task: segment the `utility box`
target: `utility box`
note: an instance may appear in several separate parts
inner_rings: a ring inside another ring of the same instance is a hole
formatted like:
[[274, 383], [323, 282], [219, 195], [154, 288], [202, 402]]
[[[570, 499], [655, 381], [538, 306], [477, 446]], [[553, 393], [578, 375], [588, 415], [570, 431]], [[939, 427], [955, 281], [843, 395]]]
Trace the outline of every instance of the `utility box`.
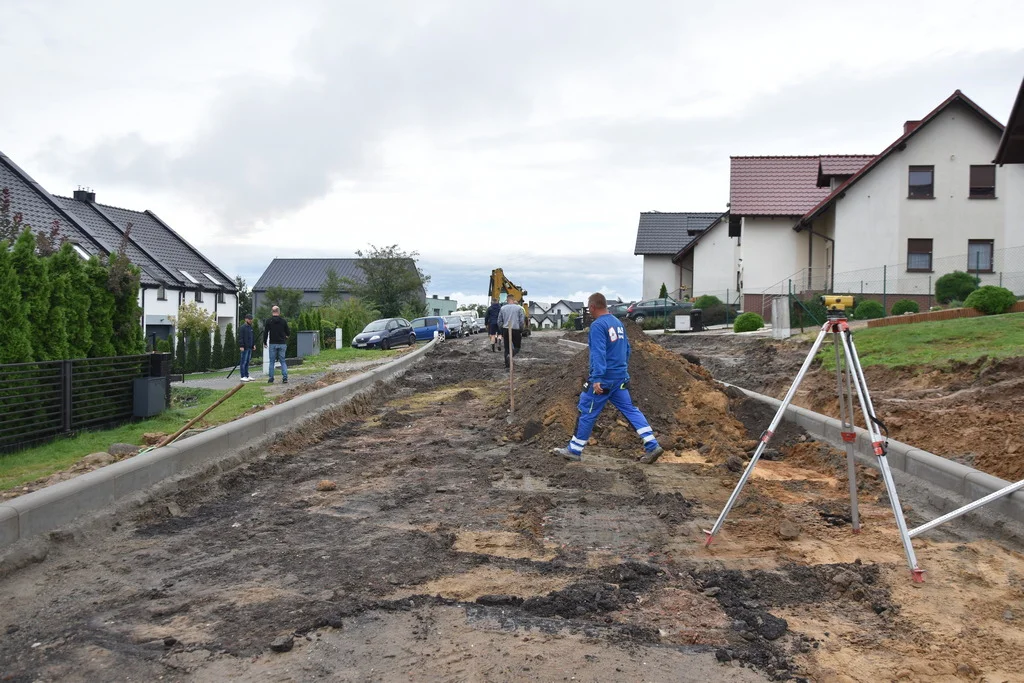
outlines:
[[146, 377], [133, 379], [133, 416], [142, 418], [156, 416], [166, 409], [166, 395], [167, 377]]
[[675, 315], [675, 331], [680, 331], [687, 332], [704, 330], [702, 309], [692, 309], [687, 313]]
[[319, 355], [320, 351], [319, 331], [299, 331], [297, 338], [297, 353], [299, 358], [303, 358], [307, 356]]

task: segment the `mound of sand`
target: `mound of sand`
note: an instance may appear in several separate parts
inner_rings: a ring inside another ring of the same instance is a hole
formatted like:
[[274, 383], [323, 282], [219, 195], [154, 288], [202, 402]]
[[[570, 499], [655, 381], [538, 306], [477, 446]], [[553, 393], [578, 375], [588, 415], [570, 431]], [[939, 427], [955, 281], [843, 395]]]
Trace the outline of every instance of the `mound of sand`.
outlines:
[[[627, 322], [626, 327], [632, 350], [630, 362], [631, 394], [635, 403], [650, 421], [660, 442], [666, 449], [679, 451], [698, 449], [710, 459], [720, 462], [732, 455], [742, 455], [749, 441], [745, 428], [732, 414], [728, 397], [707, 371], [652, 341], [639, 326]], [[532, 384], [517, 400], [517, 413], [531, 417], [522, 424], [513, 428], [512, 438], [521, 440], [535, 437], [544, 446], [565, 444], [575, 428], [579, 393], [588, 374], [588, 351], [583, 350], [561, 369]], [[626, 420], [609, 404], [599, 419], [589, 444], [639, 451], [640, 441]]]

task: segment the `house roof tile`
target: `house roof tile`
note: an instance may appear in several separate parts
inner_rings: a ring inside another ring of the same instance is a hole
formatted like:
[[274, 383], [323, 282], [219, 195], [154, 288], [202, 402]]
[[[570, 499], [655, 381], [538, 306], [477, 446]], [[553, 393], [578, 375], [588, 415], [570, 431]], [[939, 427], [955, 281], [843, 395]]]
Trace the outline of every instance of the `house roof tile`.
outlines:
[[661, 212], [653, 211], [640, 214], [635, 250], [634, 255], [674, 255], [712, 222], [720, 216], [722, 212]]
[[808, 156], [731, 156], [730, 185], [730, 211], [734, 216], [801, 216], [829, 193], [829, 189], [817, 187], [817, 183], [820, 155]]
[[903, 134], [854, 174], [846, 180], [833, 191], [827, 194], [805, 212], [793, 229], [799, 230], [825, 211], [851, 187], [895, 151], [904, 148], [907, 140], [920, 132], [936, 117], [953, 104], [958, 103], [973, 111], [977, 116], [1000, 132], [1004, 132], [1003, 125], [975, 103], [958, 89], [923, 118], [914, 126], [908, 126]]
[[22, 213], [23, 221], [37, 232], [47, 232], [56, 220], [60, 236], [71, 242], [79, 245], [91, 255], [105, 255], [106, 250], [99, 240], [95, 239], [74, 215], [68, 213], [34, 180], [6, 156], [0, 153], [0, 189], [6, 188], [9, 193], [11, 214]]
[[346, 278], [358, 283], [365, 283], [365, 274], [358, 266], [359, 258], [276, 258], [270, 264], [253, 287], [253, 291], [265, 291], [270, 287], [276, 286], [310, 292], [319, 291], [327, 276], [328, 269], [333, 268], [339, 277]]
[[1022, 81], [1021, 86], [1009, 116], [1008, 121], [999, 144], [994, 162], [999, 164], [1014, 163], [1024, 163], [1024, 81]]

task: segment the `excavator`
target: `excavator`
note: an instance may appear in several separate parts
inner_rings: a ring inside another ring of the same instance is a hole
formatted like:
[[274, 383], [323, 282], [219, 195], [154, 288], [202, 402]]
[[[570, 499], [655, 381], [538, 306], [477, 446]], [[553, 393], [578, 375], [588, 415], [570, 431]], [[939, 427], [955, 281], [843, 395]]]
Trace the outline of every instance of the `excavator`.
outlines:
[[524, 310], [525, 318], [525, 328], [523, 331], [523, 336], [529, 336], [531, 328], [529, 308], [525, 298], [527, 291], [512, 283], [504, 274], [501, 268], [492, 270], [489, 285], [488, 296], [492, 299], [497, 299], [500, 303], [504, 304], [509, 296], [514, 297], [520, 303]]

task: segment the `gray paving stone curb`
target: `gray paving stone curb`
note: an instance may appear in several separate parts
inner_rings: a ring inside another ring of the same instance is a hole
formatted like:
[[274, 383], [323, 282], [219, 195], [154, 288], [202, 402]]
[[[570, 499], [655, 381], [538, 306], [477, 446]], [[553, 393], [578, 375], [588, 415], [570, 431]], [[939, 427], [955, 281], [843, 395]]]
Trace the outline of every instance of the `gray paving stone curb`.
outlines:
[[[890, 467], [971, 501], [976, 500], [1005, 487], [1012, 483], [934, 454], [895, 440], [889, 439], [887, 456]], [[840, 436], [841, 424], [838, 419], [825, 416], [797, 406], [790, 405], [783, 418], [802, 427], [810, 434], [826, 441], [843, 450], [845, 445]], [[1005, 516], [1017, 522], [1024, 523], [1024, 490], [1019, 490], [985, 506], [985, 510]], [[855, 455], [861, 463], [877, 469], [877, 462], [867, 431], [857, 427], [857, 438], [855, 444]], [[720, 384], [734, 387], [753, 399], [771, 406], [777, 411], [782, 401], [724, 382]]]
[[279, 431], [291, 429], [323, 409], [351, 399], [379, 382], [397, 377], [422, 358], [438, 342], [432, 341], [424, 346], [391, 362], [331, 386], [325, 387], [162, 448], [156, 449], [10, 500], [0, 505], [0, 549], [71, 523], [88, 514], [124, 500], [130, 496], [178, 475], [201, 468], [232, 466], [245, 460], [242, 449]]

